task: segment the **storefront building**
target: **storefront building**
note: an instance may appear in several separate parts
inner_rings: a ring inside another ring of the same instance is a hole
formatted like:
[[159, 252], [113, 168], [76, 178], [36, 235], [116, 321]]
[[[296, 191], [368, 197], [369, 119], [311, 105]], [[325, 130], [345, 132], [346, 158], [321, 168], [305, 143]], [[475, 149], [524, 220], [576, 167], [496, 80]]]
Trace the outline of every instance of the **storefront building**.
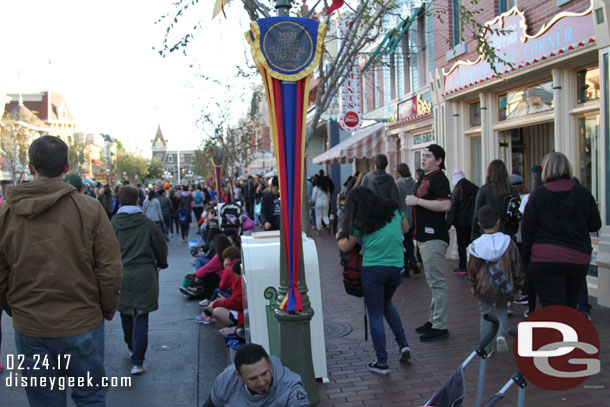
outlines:
[[[438, 125], [439, 137], [447, 152], [447, 169], [460, 168], [475, 184], [484, 185], [487, 165], [494, 159], [503, 159], [510, 174], [522, 175], [531, 191], [533, 184], [532, 166], [541, 165], [544, 156], [551, 151], [563, 152], [573, 165], [574, 174], [596, 199], [605, 221], [606, 194], [607, 148], [603, 128], [607, 115], [604, 103], [604, 67], [598, 39], [600, 28], [595, 15], [597, 9], [591, 1], [504, 1], [480, 1], [481, 8], [497, 14], [486, 21], [489, 27], [509, 31], [504, 35], [487, 32], [487, 38], [503, 61], [499, 61], [495, 69], [476, 52], [476, 43], [454, 41], [449, 50], [439, 48], [435, 58], [437, 68], [430, 85], [433, 90], [436, 111], [443, 112]], [[589, 280], [590, 294], [598, 296], [600, 303], [610, 306], [610, 284], [604, 287], [606, 276], [597, 263], [598, 236], [591, 236], [595, 248]], [[449, 24], [449, 35], [460, 36], [454, 24]], [[455, 5], [456, 1], [448, 1], [448, 7]]]

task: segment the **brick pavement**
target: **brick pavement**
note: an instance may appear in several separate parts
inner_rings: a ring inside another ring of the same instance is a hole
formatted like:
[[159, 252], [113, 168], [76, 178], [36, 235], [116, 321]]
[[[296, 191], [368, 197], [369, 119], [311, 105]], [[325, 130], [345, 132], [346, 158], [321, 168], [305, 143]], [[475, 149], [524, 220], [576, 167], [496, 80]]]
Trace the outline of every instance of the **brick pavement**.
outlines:
[[[328, 371], [330, 383], [318, 383], [321, 400], [320, 406], [328, 407], [353, 406], [421, 406], [469, 354], [479, 341], [479, 309], [477, 300], [470, 294], [468, 281], [465, 276], [454, 276], [451, 270], [458, 265], [455, 261], [447, 260], [447, 272], [450, 294], [449, 339], [431, 343], [422, 343], [413, 329], [426, 321], [431, 295], [423, 274], [405, 279], [396, 292], [393, 301], [400, 313], [411, 350], [411, 361], [407, 364], [398, 363], [398, 348], [386, 322], [386, 331], [391, 373], [386, 376], [370, 373], [364, 366], [375, 358], [371, 340], [364, 342], [363, 300], [346, 294], [342, 282], [342, 269], [339, 263], [337, 246], [332, 236], [315, 237], [319, 258], [324, 318], [327, 321], [349, 323], [354, 330], [346, 336], [326, 341]], [[563, 406], [595, 407], [610, 406], [610, 357], [606, 351], [610, 344], [610, 308], [599, 307], [592, 297], [592, 316], [601, 342], [601, 373], [591, 377], [581, 386], [565, 392], [547, 392], [529, 385], [526, 392], [526, 405], [538, 407]], [[484, 402], [501, 388], [517, 368], [511, 352], [504, 354], [495, 353], [488, 361], [484, 398]], [[479, 362], [475, 359], [466, 371], [466, 405], [474, 405], [478, 376]], [[499, 406], [516, 406], [517, 387], [513, 386]], [[508, 322], [509, 329], [521, 321], [525, 306], [515, 305], [515, 314]], [[507, 338], [511, 347], [513, 338]]]

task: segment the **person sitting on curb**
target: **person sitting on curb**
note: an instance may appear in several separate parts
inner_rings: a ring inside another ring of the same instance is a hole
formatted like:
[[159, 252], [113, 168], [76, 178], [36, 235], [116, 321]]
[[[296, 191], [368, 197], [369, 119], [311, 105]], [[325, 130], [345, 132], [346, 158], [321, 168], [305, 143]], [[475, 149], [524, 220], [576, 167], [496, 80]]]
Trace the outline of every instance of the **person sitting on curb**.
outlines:
[[233, 366], [229, 366], [216, 378], [208, 398], [202, 407], [222, 407], [226, 406], [263, 407], [279, 406], [294, 407], [305, 407], [310, 405], [300, 376], [283, 366], [277, 357], [269, 356], [262, 346], [250, 343], [242, 346], [236, 353]]

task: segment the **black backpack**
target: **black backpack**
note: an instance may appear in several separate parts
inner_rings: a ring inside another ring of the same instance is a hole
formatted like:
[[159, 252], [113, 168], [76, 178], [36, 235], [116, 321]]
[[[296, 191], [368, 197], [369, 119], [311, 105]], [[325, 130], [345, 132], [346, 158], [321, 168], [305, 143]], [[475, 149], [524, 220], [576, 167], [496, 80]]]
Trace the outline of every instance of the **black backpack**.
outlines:
[[522, 214], [519, 209], [521, 204], [521, 197], [517, 194], [512, 194], [506, 199], [505, 212], [503, 218], [506, 231], [508, 234], [513, 235], [518, 232], [519, 224], [522, 218]]

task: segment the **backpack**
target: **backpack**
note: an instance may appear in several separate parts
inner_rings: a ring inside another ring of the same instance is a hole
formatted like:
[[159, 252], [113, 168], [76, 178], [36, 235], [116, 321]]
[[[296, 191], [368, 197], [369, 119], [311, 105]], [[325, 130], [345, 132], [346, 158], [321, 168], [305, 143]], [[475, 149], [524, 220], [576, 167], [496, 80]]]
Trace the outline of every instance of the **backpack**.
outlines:
[[197, 190], [194, 195], [194, 202], [198, 204], [201, 203], [202, 203], [202, 192], [199, 190]]
[[505, 228], [508, 234], [514, 235], [518, 231], [519, 227], [519, 223], [522, 218], [522, 214], [519, 209], [521, 204], [521, 199], [519, 195], [510, 195], [507, 199], [505, 213], [503, 217]]
[[343, 280], [346, 293], [358, 297], [362, 297], [363, 295], [361, 279], [361, 271], [363, 258], [360, 254], [361, 245], [357, 244], [348, 254], [347, 262], [344, 262]]
[[186, 210], [180, 209], [177, 214], [178, 214], [178, 218], [179, 222], [183, 223], [188, 221], [188, 213]]

